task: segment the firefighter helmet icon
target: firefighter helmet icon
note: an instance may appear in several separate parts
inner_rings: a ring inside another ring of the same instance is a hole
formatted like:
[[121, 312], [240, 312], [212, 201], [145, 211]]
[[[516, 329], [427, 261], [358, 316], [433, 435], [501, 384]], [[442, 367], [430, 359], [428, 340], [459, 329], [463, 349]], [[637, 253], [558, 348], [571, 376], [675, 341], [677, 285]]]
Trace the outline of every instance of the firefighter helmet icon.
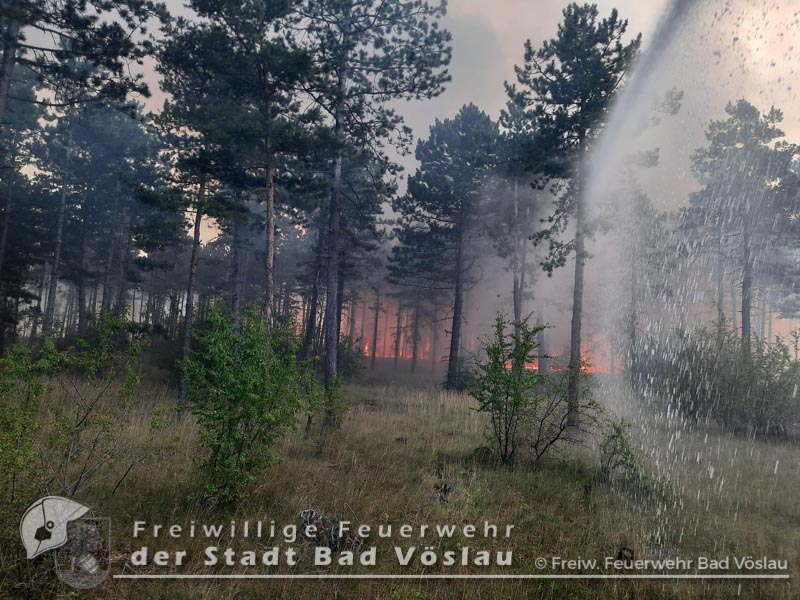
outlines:
[[55, 569], [59, 578], [70, 586], [84, 589], [94, 587], [106, 578], [110, 564], [110, 546], [108, 539], [110, 524], [107, 519], [94, 518], [88, 519], [81, 518], [89, 511], [88, 507], [69, 499], [56, 496], [47, 496], [36, 501], [25, 512], [20, 523], [20, 535], [28, 557], [32, 559], [49, 551], [54, 551]]
[[26, 550], [28, 559], [32, 559], [50, 550], [56, 549], [66, 544], [67, 540], [67, 523], [77, 519], [89, 511], [89, 508], [69, 499], [56, 496], [47, 496], [36, 501], [25, 512], [20, 523], [20, 533], [23, 544]]

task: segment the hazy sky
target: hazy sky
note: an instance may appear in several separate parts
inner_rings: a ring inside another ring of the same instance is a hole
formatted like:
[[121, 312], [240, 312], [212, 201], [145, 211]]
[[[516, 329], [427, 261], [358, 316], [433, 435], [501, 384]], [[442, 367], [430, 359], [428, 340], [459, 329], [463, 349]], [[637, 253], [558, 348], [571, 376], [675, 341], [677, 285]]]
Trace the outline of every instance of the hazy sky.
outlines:
[[[530, 38], [536, 48], [544, 40], [555, 36], [566, 0], [450, 0], [443, 25], [453, 33], [453, 57], [450, 70], [453, 79], [445, 93], [434, 100], [409, 104], [405, 112], [408, 123], [418, 135], [424, 137], [434, 117], [452, 117], [465, 102], [472, 102], [496, 117], [506, 101], [503, 81], [515, 81], [514, 65], [522, 63], [524, 42]], [[607, 16], [615, 6], [623, 17], [629, 20], [629, 31], [633, 34], [641, 32], [647, 39], [655, 27], [666, 0], [602, 0], [597, 2], [601, 15]]]

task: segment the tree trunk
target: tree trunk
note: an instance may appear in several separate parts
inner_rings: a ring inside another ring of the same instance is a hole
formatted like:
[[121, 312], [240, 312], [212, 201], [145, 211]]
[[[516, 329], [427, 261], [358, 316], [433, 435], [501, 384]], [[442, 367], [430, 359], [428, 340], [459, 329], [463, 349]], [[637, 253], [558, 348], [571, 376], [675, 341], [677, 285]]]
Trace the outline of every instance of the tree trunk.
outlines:
[[634, 248], [630, 261], [631, 281], [630, 310], [628, 326], [628, 371], [631, 388], [636, 388], [637, 368], [637, 333], [636, 329], [638, 317], [638, 273], [637, 266], [638, 248]]
[[241, 296], [241, 251], [240, 247], [241, 239], [241, 234], [240, 230], [241, 226], [240, 219], [236, 216], [233, 222], [232, 262], [231, 266], [230, 283], [232, 292], [231, 305], [232, 314], [234, 322], [234, 327], [238, 330], [240, 322]]
[[120, 184], [118, 182], [116, 192], [114, 195], [114, 207], [111, 220], [110, 233], [110, 242], [108, 245], [108, 254], [106, 260], [106, 264], [103, 285], [103, 292], [101, 308], [101, 312], [107, 312], [111, 310], [112, 286], [112, 276], [117, 243], [118, 241], [117, 224], [119, 208], [119, 204]]
[[387, 344], [389, 335], [388, 336], [390, 318], [389, 317], [389, 308], [387, 307], [385, 311], [386, 316], [384, 320], [383, 332], [381, 340], [382, 349], [381, 358], [387, 358], [388, 356]]
[[96, 281], [92, 287], [92, 291], [89, 300], [89, 318], [91, 319], [96, 316], [97, 301], [98, 291], [98, 285]]
[[415, 299], [412, 329], [412, 344], [411, 373], [415, 372], [418, 357], [419, 333], [420, 299], [418, 294]]
[[463, 305], [463, 225], [459, 223], [457, 232], [455, 266], [455, 284], [453, 314], [447, 374], [445, 385], [446, 389], [456, 389], [460, 384], [460, 366], [459, 362], [461, 329]]
[[[340, 58], [338, 73], [337, 94], [334, 112], [334, 134], [338, 146], [334, 163], [333, 178], [328, 215], [327, 238], [327, 276], [326, 287], [327, 293], [325, 309], [325, 375], [324, 380], [326, 388], [333, 384], [338, 374], [337, 356], [338, 352], [338, 319], [336, 314], [339, 304], [337, 296], [339, 271], [339, 241], [341, 214], [342, 173], [344, 154], [344, 106], [347, 92], [349, 55], [345, 52]], [[350, 18], [348, 14], [342, 28], [343, 42], [346, 42], [349, 36], [349, 24]]]
[[767, 344], [771, 345], [773, 340], [772, 331], [773, 322], [772, 307], [767, 298], [767, 303], [765, 309], [767, 316]]
[[0, 233], [0, 281], [2, 281], [2, 276], [10, 219], [13, 203], [13, 198], [14, 184], [16, 176], [16, 152], [17, 144], [15, 135], [13, 146], [11, 160], [8, 169], [9, 176], [6, 188], [6, 195], [3, 216], [2, 230]]
[[376, 296], [375, 301], [375, 306], [373, 330], [370, 363], [371, 370], [374, 371], [376, 362], [376, 354], [378, 339], [378, 334], [380, 311], [380, 289], [376, 288], [375, 293]]
[[56, 234], [55, 246], [53, 264], [48, 292], [46, 310], [43, 327], [43, 336], [48, 337], [52, 332], [54, 317], [60, 265], [61, 253], [61, 248], [63, 240], [63, 231], [66, 211], [67, 183], [72, 150], [72, 137], [71, 132], [68, 135], [65, 160], [62, 178], [60, 200]]
[[39, 321], [42, 314], [42, 305], [44, 297], [44, 291], [46, 286], [47, 276], [47, 265], [42, 266], [41, 282], [39, 286], [39, 290], [36, 308], [33, 314], [31, 325], [30, 339], [32, 340], [36, 338], [38, 331]]
[[345, 279], [343, 273], [340, 273], [338, 277], [337, 288], [337, 309], [336, 316], [337, 322], [336, 326], [337, 344], [337, 353], [338, 351], [338, 341], [341, 336], [341, 325], [344, 306], [344, 285]]
[[263, 313], [267, 327], [271, 327], [273, 308], [274, 284], [275, 231], [275, 197], [274, 164], [272, 151], [269, 147], [267, 152], [266, 173], [266, 252], [265, 263], [266, 271]]
[[[117, 276], [119, 284], [118, 287], [115, 311], [118, 315], [122, 316], [127, 314], [128, 283], [126, 269], [128, 259], [130, 251], [130, 246], [129, 223], [127, 214], [123, 211], [123, 221], [121, 229], [118, 234], [119, 240], [118, 246], [119, 250], [119, 260]], [[131, 319], [134, 306], [131, 306]]]
[[399, 302], [398, 303], [396, 318], [396, 330], [395, 334], [393, 363], [396, 370], [398, 366], [399, 356], [401, 349], [402, 325], [402, 308]]
[[[514, 188], [514, 212], [513, 269], [514, 274], [513, 289], [514, 329], [515, 340], [519, 338], [520, 331], [519, 324], [523, 318], [523, 311], [525, 288], [525, 275], [527, 256], [527, 240], [521, 232], [519, 201], [519, 179], [515, 177]], [[525, 224], [528, 220], [528, 207], [526, 213]], [[525, 365], [514, 365], [521, 369]]]
[[579, 421], [578, 406], [580, 394], [579, 388], [581, 369], [581, 334], [585, 259], [586, 261], [584, 219], [584, 198], [579, 185], [576, 201], [575, 262], [572, 314], [570, 344], [569, 379], [567, 397], [569, 405], [567, 422], [569, 426], [576, 427]]
[[7, 109], [9, 94], [10, 90], [17, 58], [18, 38], [21, 25], [19, 21], [13, 19], [6, 22], [6, 30], [3, 39], [3, 54], [0, 63], [0, 129], [5, 121], [5, 116]]
[[350, 306], [348, 315], [349, 325], [348, 337], [350, 338], [350, 343], [353, 344], [355, 343], [356, 335], [356, 317], [357, 307], [356, 294], [354, 290], [352, 293], [353, 295], [350, 302]]
[[721, 332], [724, 327], [725, 317], [724, 286], [724, 269], [722, 247], [722, 217], [719, 215], [717, 226], [717, 259], [716, 274], [717, 292], [718, 326]]
[[736, 287], [736, 283], [735, 279], [731, 281], [731, 319], [732, 327], [734, 331], [738, 330], [737, 308]]
[[339, 252], [338, 244], [340, 224], [340, 201], [343, 155], [339, 149], [335, 164], [333, 187], [330, 202], [327, 236], [327, 273], [326, 288], [327, 292], [325, 308], [325, 387], [332, 385], [337, 376], [338, 321], [337, 314], [339, 304], [338, 300]]
[[431, 373], [435, 375], [438, 360], [437, 356], [438, 348], [438, 324], [437, 322], [439, 309], [438, 304], [434, 303], [433, 313], [431, 321]]
[[519, 337], [519, 323], [522, 319], [522, 286], [520, 280], [520, 251], [519, 210], [519, 177], [514, 177], [514, 222], [511, 228], [511, 269], [514, 275], [514, 288], [512, 292], [514, 304], [514, 338]]
[[81, 239], [80, 258], [80, 263], [77, 284], [77, 313], [78, 321], [77, 328], [79, 337], [84, 337], [88, 328], [88, 312], [86, 304], [86, 281], [88, 269], [88, 239], [85, 231]]
[[311, 358], [315, 338], [316, 330], [317, 312], [319, 300], [319, 287], [318, 283], [319, 275], [317, 271], [313, 284], [311, 298], [309, 302], [304, 339], [301, 354], [303, 359], [307, 360]]
[[191, 327], [193, 308], [194, 285], [199, 255], [201, 227], [205, 194], [205, 180], [203, 176], [200, 181], [194, 225], [192, 249], [188, 282], [186, 294], [185, 309], [183, 329], [183, 337], [181, 347], [181, 374], [179, 382], [178, 418], [181, 419], [186, 409], [186, 380], [183, 371], [188, 360], [191, 340]]
[[75, 295], [73, 286], [67, 286], [66, 303], [61, 323], [59, 337], [64, 337], [71, 329], [71, 323], [73, 315], [74, 299]]
[[751, 236], [749, 228], [746, 224], [743, 230], [743, 269], [742, 288], [741, 311], [741, 322], [742, 350], [745, 358], [749, 359], [751, 352], [751, 314], [752, 292], [752, 276], [753, 260], [751, 250]]
[[[547, 355], [547, 343], [545, 330], [543, 327], [537, 334], [537, 365], [539, 373], [545, 375], [549, 374], [549, 367]], [[544, 319], [542, 310], [540, 309], [537, 316], [537, 326], [544, 326]]]

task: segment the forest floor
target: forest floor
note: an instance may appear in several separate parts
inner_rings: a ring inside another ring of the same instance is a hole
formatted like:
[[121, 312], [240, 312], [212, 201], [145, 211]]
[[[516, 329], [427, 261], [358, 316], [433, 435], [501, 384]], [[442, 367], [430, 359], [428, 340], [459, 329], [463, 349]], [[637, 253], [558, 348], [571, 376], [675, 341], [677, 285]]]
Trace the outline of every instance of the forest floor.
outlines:
[[[153, 387], [142, 394], [117, 441], [162, 455], [136, 466], [112, 494], [127, 465], [122, 464], [76, 498], [112, 520], [112, 574], [133, 572], [125, 564], [134, 550], [149, 542], [132, 537], [134, 520], [163, 525], [273, 519], [279, 525], [298, 522], [299, 511], [311, 507], [329, 516], [372, 525], [490, 523], [515, 526], [510, 539], [466, 539], [460, 534], [450, 539], [428, 541], [438, 550], [459, 550], [462, 545], [484, 550], [514, 550], [514, 566], [488, 568], [489, 573], [576, 573], [536, 567], [536, 558], [562, 557], [605, 560], [624, 546], [634, 550], [636, 558], [752, 556], [787, 560], [793, 581], [633, 580], [446, 580], [108, 580], [92, 593], [97, 598], [163, 599], [240, 598], [478, 599], [501, 598], [800, 598], [796, 577], [800, 576], [800, 472], [797, 446], [735, 440], [697, 431], [678, 435], [655, 423], [644, 431], [643, 460], [653, 472], [637, 484], [604, 484], [599, 481], [596, 450], [586, 448], [551, 457], [536, 470], [482, 465], [473, 458], [475, 448], [486, 444], [486, 424], [468, 396], [403, 382], [391, 385], [361, 384], [346, 388], [352, 406], [339, 430], [326, 436], [291, 433], [276, 448], [276, 460], [233, 514], [203, 512], [191, 498], [197, 484], [192, 467], [197, 454], [196, 430], [190, 420], [152, 432], [153, 407], [168, 409], [173, 393], [168, 387]], [[399, 567], [391, 546], [423, 545], [396, 537], [378, 540], [378, 567], [307, 567], [301, 573], [468, 573], [463, 567]], [[201, 556], [209, 540], [162, 537], [150, 546], [163, 550], [189, 550], [189, 556]], [[273, 543], [237, 539], [231, 547], [260, 549]], [[214, 571], [201, 565], [182, 568], [182, 573], [207, 574]], [[170, 573], [167, 567], [139, 567], [137, 573]], [[442, 501], [437, 489], [443, 481], [451, 490]], [[69, 597], [69, 588], [59, 587], [59, 597]], [[657, 468], [664, 483], [654, 484]]]

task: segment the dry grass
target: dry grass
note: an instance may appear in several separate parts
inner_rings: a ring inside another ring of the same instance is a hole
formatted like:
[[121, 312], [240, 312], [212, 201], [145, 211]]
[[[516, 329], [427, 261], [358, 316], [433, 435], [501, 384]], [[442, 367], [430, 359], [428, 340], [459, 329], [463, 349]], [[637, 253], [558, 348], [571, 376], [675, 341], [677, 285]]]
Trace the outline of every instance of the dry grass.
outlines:
[[[615, 555], [622, 544], [636, 550], [637, 557], [750, 555], [786, 559], [796, 575], [800, 532], [798, 448], [731, 439], [639, 418], [639, 434], [649, 471], [669, 481], [667, 492], [654, 492], [650, 485], [612, 486], [597, 484], [594, 454], [585, 450], [558, 457], [535, 471], [484, 467], [472, 461], [472, 450], [484, 443], [485, 425], [466, 396], [427, 389], [363, 385], [347, 389], [353, 406], [339, 432], [305, 439], [300, 431], [285, 438], [276, 451], [279, 460], [252, 489], [247, 501], [232, 514], [207, 513], [189, 499], [197, 484], [193, 474], [197, 435], [190, 420], [152, 432], [153, 410], [170, 406], [170, 390], [153, 387], [126, 409], [126, 424], [117, 441], [133, 456], [147, 448], [160, 456], [135, 467], [112, 497], [111, 492], [127, 465], [122, 460], [78, 498], [112, 519], [116, 574], [122, 572], [130, 552], [144, 543], [130, 537], [134, 519], [155, 523], [224, 522], [244, 519], [294, 523], [298, 512], [309, 506], [357, 522], [372, 524], [491, 522], [516, 526], [511, 540], [479, 540], [471, 544], [485, 550], [514, 549], [514, 573], [538, 573], [533, 560], [541, 556], [599, 558]], [[676, 598], [797, 598], [800, 594], [794, 582], [638, 581], [456, 581], [448, 580], [410, 581], [116, 581], [107, 581], [95, 594], [101, 598], [306, 598]], [[447, 572], [442, 568], [402, 570], [389, 553], [394, 542], [383, 540], [376, 543], [384, 557], [374, 571], [361, 567], [330, 569], [329, 573], [396, 573]], [[158, 549], [187, 549], [190, 556], [201, 554], [207, 540], [159, 540]], [[433, 485], [441, 478], [453, 487], [447, 502], [439, 502]], [[433, 545], [452, 550], [468, 539], [438, 540]], [[209, 572], [207, 567], [193, 566], [181, 572]], [[231, 547], [254, 547], [235, 539]], [[583, 485], [595, 482], [588, 498]]]

